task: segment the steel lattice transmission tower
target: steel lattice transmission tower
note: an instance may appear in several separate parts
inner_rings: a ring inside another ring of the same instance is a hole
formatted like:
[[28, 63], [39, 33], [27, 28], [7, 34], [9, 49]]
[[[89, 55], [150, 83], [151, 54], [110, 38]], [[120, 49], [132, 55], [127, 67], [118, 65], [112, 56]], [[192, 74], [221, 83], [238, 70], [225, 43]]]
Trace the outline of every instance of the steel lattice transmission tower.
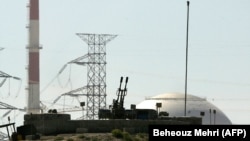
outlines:
[[88, 53], [76, 59], [69, 62], [67, 63], [69, 64], [74, 63], [80, 65], [87, 65], [87, 85], [82, 87], [63, 94], [59, 97], [56, 101], [62, 96], [66, 96], [66, 95], [74, 97], [85, 96], [87, 96], [86, 107], [86, 118], [89, 119], [98, 119], [98, 113], [99, 109], [107, 108], [106, 107], [106, 95], [107, 97], [106, 90], [106, 44], [110, 41], [114, 39], [118, 35], [102, 34], [95, 34], [77, 33], [76, 35], [78, 36], [84, 41], [88, 44]]
[[98, 118], [98, 113], [99, 109], [104, 108], [106, 108], [106, 95], [107, 97], [106, 90], [106, 44], [117, 36], [118, 35], [100, 34], [89, 34], [77, 33], [78, 36], [84, 41], [88, 44], [88, 55], [87, 70], [87, 106], [86, 104], [87, 112], [87, 118], [90, 119], [94, 119]]

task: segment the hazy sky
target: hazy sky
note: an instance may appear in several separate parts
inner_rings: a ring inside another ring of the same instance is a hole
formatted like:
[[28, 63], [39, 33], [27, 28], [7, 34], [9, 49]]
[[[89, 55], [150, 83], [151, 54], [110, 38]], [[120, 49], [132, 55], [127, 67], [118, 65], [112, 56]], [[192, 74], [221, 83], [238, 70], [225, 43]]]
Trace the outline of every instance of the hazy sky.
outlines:
[[[51, 102], [58, 96], [73, 89], [86, 85], [87, 75], [86, 67], [74, 65], [67, 67], [61, 75], [46, 89], [45, 86], [53, 79], [64, 64], [87, 53], [87, 45], [75, 33], [117, 34], [119, 36], [107, 44], [107, 105], [111, 104], [119, 84], [120, 76], [129, 77], [128, 88], [128, 94], [125, 98], [126, 106], [139, 103], [147, 97], [170, 92], [179, 92], [184, 93], [185, 79], [185, 61], [187, 4], [185, 0], [86, 0], [40, 0], [40, 42], [43, 47], [41, 51], [40, 73], [41, 81], [41, 90], [45, 90], [41, 93], [41, 100], [45, 102]], [[250, 124], [250, 67], [249, 63], [250, 57], [250, 0], [190, 0], [189, 53], [188, 78], [188, 93], [205, 98], [218, 107], [236, 124]], [[27, 52], [26, 48], [28, 35], [26, 27], [28, 20], [27, 0], [0, 0], [0, 47], [6, 48], [0, 52], [0, 70], [14, 76], [22, 78], [22, 82], [11, 79], [0, 88], [0, 94], [1, 101], [21, 108], [25, 107], [25, 103], [27, 80], [27, 73], [25, 69], [27, 62]], [[22, 119], [22, 112], [16, 118]], [[72, 83], [67, 83], [70, 78]], [[69, 102], [73, 103], [70, 97]], [[18, 90], [20, 85], [20, 93]]]

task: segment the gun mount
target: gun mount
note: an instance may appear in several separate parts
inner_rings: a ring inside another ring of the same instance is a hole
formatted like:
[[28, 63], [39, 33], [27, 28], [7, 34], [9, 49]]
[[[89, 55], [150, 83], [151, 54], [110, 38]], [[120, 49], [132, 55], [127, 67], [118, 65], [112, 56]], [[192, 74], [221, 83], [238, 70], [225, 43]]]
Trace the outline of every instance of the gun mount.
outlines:
[[113, 103], [114, 104], [110, 105], [109, 109], [99, 109], [99, 114], [98, 112], [99, 119], [156, 119], [157, 117], [157, 111], [152, 109], [136, 109], [136, 105], [131, 104], [131, 109], [125, 109], [124, 106], [124, 101], [125, 97], [127, 94], [127, 89], [128, 77], [126, 77], [125, 84], [124, 88], [122, 90], [123, 77], [121, 77], [120, 80], [120, 84], [118, 89], [116, 93], [117, 97], [117, 99], [113, 99]]
[[126, 77], [125, 85], [124, 89], [120, 88], [122, 87], [123, 77], [121, 77], [120, 81], [120, 85], [117, 91], [116, 96], [117, 94], [117, 98], [115, 101], [115, 99], [113, 100], [112, 111], [112, 118], [115, 119], [123, 119], [127, 116], [125, 116], [124, 99], [127, 94], [127, 89], [128, 77]]

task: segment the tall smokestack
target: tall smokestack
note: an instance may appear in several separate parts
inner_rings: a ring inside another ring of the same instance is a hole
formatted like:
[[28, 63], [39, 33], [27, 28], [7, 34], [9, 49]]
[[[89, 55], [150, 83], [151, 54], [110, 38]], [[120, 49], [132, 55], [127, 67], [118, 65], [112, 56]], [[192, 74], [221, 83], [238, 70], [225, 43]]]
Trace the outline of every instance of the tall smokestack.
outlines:
[[28, 90], [27, 103], [27, 112], [28, 114], [32, 113], [37, 114], [35, 113], [40, 113], [40, 92], [39, 63], [39, 51], [40, 47], [39, 40], [39, 0], [29, 0], [29, 15], [28, 42], [28, 48], [27, 46], [28, 52], [28, 69], [27, 67], [28, 73], [28, 85], [27, 92]]

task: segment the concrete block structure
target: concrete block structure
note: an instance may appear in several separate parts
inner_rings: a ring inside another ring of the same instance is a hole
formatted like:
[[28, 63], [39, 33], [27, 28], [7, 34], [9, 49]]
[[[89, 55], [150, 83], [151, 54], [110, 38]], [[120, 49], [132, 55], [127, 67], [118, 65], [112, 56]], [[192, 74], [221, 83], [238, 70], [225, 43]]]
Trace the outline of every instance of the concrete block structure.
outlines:
[[53, 135], [67, 133], [85, 132], [92, 133], [109, 133], [114, 129], [120, 129], [124, 131], [126, 131], [130, 133], [147, 133], [148, 131], [148, 127], [150, 124], [155, 125], [199, 125], [202, 123], [202, 119], [198, 117], [167, 117], [163, 119], [149, 120], [136, 120], [138, 119], [132, 120], [117, 119], [107, 120], [71, 120], [69, 114], [26, 114], [24, 117], [24, 125], [26, 125], [33, 124], [36, 128], [37, 132], [44, 135]]

